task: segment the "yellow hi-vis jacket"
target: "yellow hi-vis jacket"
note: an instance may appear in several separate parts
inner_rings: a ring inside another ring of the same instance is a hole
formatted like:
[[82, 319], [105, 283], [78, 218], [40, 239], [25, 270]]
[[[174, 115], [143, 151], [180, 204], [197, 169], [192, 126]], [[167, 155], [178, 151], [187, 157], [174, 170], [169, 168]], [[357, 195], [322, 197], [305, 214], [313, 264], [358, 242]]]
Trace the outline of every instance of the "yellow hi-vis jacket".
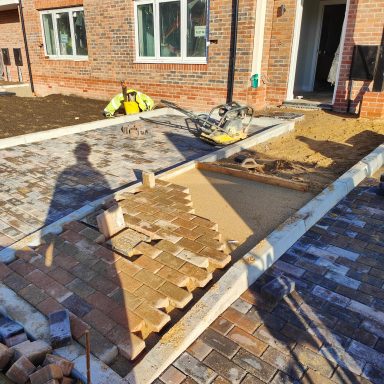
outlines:
[[[154, 109], [154, 101], [148, 96], [140, 92], [133, 89], [128, 89], [127, 92], [128, 93], [136, 92], [136, 96], [135, 100], [138, 104], [141, 111], [146, 111]], [[115, 113], [120, 107], [124, 101], [124, 97], [122, 93], [120, 93], [115, 96], [111, 100], [104, 110], [105, 117], [112, 117]]]

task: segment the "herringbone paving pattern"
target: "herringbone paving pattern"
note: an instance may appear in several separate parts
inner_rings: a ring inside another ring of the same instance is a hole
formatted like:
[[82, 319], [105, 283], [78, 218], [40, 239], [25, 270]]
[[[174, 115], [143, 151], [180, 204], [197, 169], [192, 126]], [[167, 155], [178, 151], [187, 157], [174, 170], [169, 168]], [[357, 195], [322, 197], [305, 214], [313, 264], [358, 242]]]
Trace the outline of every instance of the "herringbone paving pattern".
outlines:
[[[198, 157], [213, 151], [214, 147], [204, 143], [196, 138], [187, 130], [171, 128], [165, 125], [152, 125], [149, 137], [144, 140], [132, 140], [122, 133], [119, 125], [105, 128], [0, 150], [0, 250], [38, 229], [59, 219], [88, 203], [136, 180], [139, 170], [158, 171]], [[185, 124], [184, 119], [172, 116], [163, 116], [162, 119]]]

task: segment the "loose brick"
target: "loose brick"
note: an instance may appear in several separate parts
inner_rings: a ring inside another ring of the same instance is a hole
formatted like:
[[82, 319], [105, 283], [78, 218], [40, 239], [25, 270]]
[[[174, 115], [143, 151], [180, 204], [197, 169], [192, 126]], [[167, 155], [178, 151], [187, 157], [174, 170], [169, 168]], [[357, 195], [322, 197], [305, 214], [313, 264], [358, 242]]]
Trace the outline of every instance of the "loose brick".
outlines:
[[157, 275], [174, 284], [179, 287], [187, 287], [190, 281], [190, 278], [174, 269], [170, 268], [167, 266], [163, 266], [157, 273]]
[[51, 380], [60, 379], [63, 377], [63, 373], [60, 367], [56, 365], [52, 364], [49, 364], [30, 375], [30, 378], [31, 384], [45, 384]]
[[61, 310], [49, 314], [48, 317], [51, 344], [53, 348], [58, 348], [63, 347], [72, 343], [71, 329], [70, 324], [69, 312], [66, 310]]
[[14, 321], [7, 317], [0, 317], [0, 338], [3, 340], [10, 337], [18, 334], [24, 332], [24, 329], [22, 325], [17, 322]]
[[184, 289], [180, 288], [173, 284], [168, 282], [166, 282], [157, 290], [169, 298], [170, 302], [174, 307], [179, 308], [183, 308], [191, 301], [193, 297], [192, 294]]
[[119, 232], [125, 228], [125, 223], [122, 209], [117, 205], [115, 205], [110, 208], [97, 216], [96, 218], [99, 230], [104, 236], [108, 239]]
[[168, 297], [164, 293], [160, 291], [156, 291], [149, 287], [144, 285], [143, 285], [135, 291], [134, 294], [136, 296], [140, 299], [144, 300], [151, 305], [156, 308], [166, 308], [170, 305], [170, 301]]
[[4, 369], [10, 361], [13, 356], [14, 352], [13, 350], [4, 345], [0, 343], [0, 370]]
[[161, 269], [163, 265], [157, 261], [145, 255], [141, 255], [138, 259], [134, 261], [134, 264], [139, 266], [139, 267], [147, 270], [151, 272], [156, 273]]
[[17, 359], [23, 356], [27, 357], [32, 363], [36, 365], [41, 364], [44, 360], [46, 354], [51, 353], [52, 349], [50, 345], [45, 342], [41, 340], [37, 340], [32, 342], [26, 341], [17, 345], [11, 348], [15, 354], [15, 358]]
[[44, 366], [47, 365], [54, 364], [60, 367], [64, 376], [69, 376], [74, 366], [74, 363], [62, 357], [57, 355], [47, 354], [43, 364]]
[[7, 377], [17, 384], [24, 384], [28, 381], [29, 377], [36, 369], [36, 368], [28, 358], [24, 356], [21, 356], [9, 369], [6, 374]]
[[206, 286], [208, 283], [212, 278], [212, 274], [205, 270], [197, 267], [191, 264], [186, 262], [185, 264], [181, 266], [178, 270], [182, 273], [190, 277], [195, 285], [201, 288]]
[[25, 332], [14, 335], [4, 339], [4, 341], [7, 347], [11, 347], [21, 343], [28, 340], [28, 338]]

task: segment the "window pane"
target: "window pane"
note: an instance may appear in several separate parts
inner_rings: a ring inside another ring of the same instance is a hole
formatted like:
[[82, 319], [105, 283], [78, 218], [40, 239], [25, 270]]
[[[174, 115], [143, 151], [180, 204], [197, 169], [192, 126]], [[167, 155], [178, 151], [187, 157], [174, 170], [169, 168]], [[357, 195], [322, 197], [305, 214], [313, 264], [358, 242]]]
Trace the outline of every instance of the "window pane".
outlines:
[[150, 57], [155, 57], [154, 38], [154, 25], [153, 4], [146, 4], [144, 5], [138, 5], [137, 9], [138, 25], [139, 54], [139, 56]]
[[87, 43], [85, 23], [84, 16], [84, 11], [74, 11], [72, 15], [73, 15], [73, 22], [75, 38], [76, 50], [76, 54], [79, 55], [88, 55]]
[[52, 15], [50, 14], [44, 14], [42, 15], [44, 34], [47, 55], [56, 55], [56, 48], [54, 36], [54, 31], [53, 26]]
[[207, 14], [206, 10], [207, 8], [206, 0], [187, 0], [187, 22], [188, 26], [187, 45], [187, 57], [206, 57], [206, 36]]
[[171, 2], [160, 3], [160, 55], [163, 57], [171, 57], [180, 56], [181, 48], [180, 16], [180, 1], [173, 1]]
[[63, 55], [73, 55], [72, 42], [70, 27], [69, 15], [68, 11], [63, 13], [59, 13], [56, 15], [57, 21], [57, 29], [59, 42], [60, 54]]

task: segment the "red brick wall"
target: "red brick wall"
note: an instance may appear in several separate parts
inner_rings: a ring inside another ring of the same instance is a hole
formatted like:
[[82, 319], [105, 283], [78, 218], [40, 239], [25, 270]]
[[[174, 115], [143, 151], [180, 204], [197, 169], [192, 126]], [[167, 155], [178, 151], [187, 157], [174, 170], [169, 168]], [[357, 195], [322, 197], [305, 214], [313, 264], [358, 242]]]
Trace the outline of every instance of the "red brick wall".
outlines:
[[362, 104], [360, 113], [360, 117], [367, 118], [384, 118], [384, 92], [368, 92], [363, 95]]
[[[211, 0], [210, 19], [210, 39], [218, 39], [218, 44], [209, 46], [209, 65], [151, 64], [134, 64], [135, 56], [133, 8], [133, 0], [107, 0], [102, 2], [95, 0], [84, 0], [84, 6], [89, 55], [89, 59], [85, 61], [51, 60], [44, 57], [43, 40], [38, 11], [36, 7], [37, 2], [41, 6], [43, 0], [24, 0], [26, 22], [35, 87], [38, 95], [53, 93], [76, 94], [94, 98], [107, 99], [120, 91], [119, 80], [128, 80], [131, 87], [136, 88], [152, 96], [157, 100], [167, 98], [196, 109], [206, 110], [208, 106], [224, 102], [226, 98], [230, 41], [231, 8], [232, 0]], [[250, 83], [256, 0], [240, 0], [238, 55], [235, 80], [235, 99], [246, 102]]]
[[23, 65], [22, 72], [23, 80], [28, 83], [29, 81], [26, 58], [25, 54], [23, 37], [20, 23], [19, 18], [18, 9], [13, 9], [15, 10], [0, 11], [0, 48], [8, 48], [10, 53], [11, 61], [11, 66], [8, 66], [8, 68], [12, 81], [17, 82], [18, 78], [17, 68], [15, 64], [13, 52], [13, 48], [21, 48], [22, 50]]
[[[343, 52], [340, 74], [334, 107], [334, 110], [341, 112], [346, 112], [348, 103], [349, 72], [350, 68], [354, 45], [380, 45], [384, 26], [384, 0], [351, 0], [350, 4], [346, 34], [345, 44]], [[353, 81], [351, 110], [349, 111], [358, 113], [359, 106], [365, 93], [371, 88], [372, 82], [368, 81], [364, 82], [360, 81]]]

